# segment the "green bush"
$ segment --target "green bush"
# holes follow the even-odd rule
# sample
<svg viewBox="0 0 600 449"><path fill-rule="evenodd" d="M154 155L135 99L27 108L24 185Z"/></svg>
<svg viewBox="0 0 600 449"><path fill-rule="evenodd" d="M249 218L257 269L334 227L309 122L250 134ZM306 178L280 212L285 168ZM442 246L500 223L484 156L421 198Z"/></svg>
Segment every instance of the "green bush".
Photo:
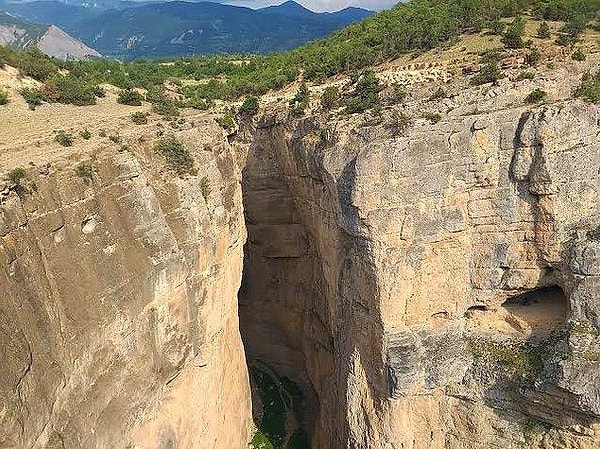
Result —
<svg viewBox="0 0 600 449"><path fill-rule="evenodd" d="M94 97L103 98L106 96L106 92L104 88L102 86L96 85L93 88L93 94L96 96Z"/></svg>
<svg viewBox="0 0 600 449"><path fill-rule="evenodd" d="M259 110L259 101L257 97L253 96L247 96L239 109L239 114L243 116L253 116L257 114Z"/></svg>
<svg viewBox="0 0 600 449"><path fill-rule="evenodd" d="M510 49L514 49L523 48L525 44L522 38L524 32L525 26L525 21L521 17L517 17L510 23L505 31L501 40L505 47Z"/></svg>
<svg viewBox="0 0 600 449"><path fill-rule="evenodd" d="M306 83L303 81L300 85L298 91L289 103L290 106L294 115L302 115L305 111L309 104L310 98L310 92Z"/></svg>
<svg viewBox="0 0 600 449"><path fill-rule="evenodd" d="M29 76L39 81L43 82L45 81L58 72L58 68L50 58L42 53L36 46L30 46L26 51L21 54L18 60L18 68L21 74L25 76Z"/></svg>
<svg viewBox="0 0 600 449"><path fill-rule="evenodd" d="M20 93L28 104L32 111L37 106L41 105L43 101L46 101L47 99L45 92L39 88L23 88Z"/></svg>
<svg viewBox="0 0 600 449"><path fill-rule="evenodd" d="M88 140L90 139L92 135L90 131L86 128L84 130L80 131L80 135L84 140Z"/></svg>
<svg viewBox="0 0 600 449"><path fill-rule="evenodd" d="M72 134L67 132L63 130L60 130L56 133L55 137L55 141L59 143L61 145L66 147L71 146L73 145L74 139Z"/></svg>
<svg viewBox="0 0 600 449"><path fill-rule="evenodd" d="M181 142L174 136L168 136L163 138L162 138L155 144L154 149L165 157L167 162L171 167L179 175L187 174L196 175L197 171L194 167L194 160L189 151L182 142Z"/></svg>
<svg viewBox="0 0 600 449"><path fill-rule="evenodd" d="M581 48L577 48L571 55L571 58L576 61L583 61L586 59L586 55L585 54L582 50Z"/></svg>
<svg viewBox="0 0 600 449"><path fill-rule="evenodd" d="M539 61L541 58L541 54L539 50L535 47L534 47L527 53L526 58L526 60L527 64L531 66L535 66Z"/></svg>
<svg viewBox="0 0 600 449"><path fill-rule="evenodd" d="M548 24L545 20L538 26L537 36L542 39L546 39L550 38L550 29Z"/></svg>
<svg viewBox="0 0 600 449"><path fill-rule="evenodd" d="M424 114L423 117L428 120L433 124L434 124L438 123L441 119L441 115L438 113L432 113L428 112Z"/></svg>
<svg viewBox="0 0 600 449"><path fill-rule="evenodd" d="M448 96L446 91L441 87L440 87L431 95L430 100L435 100L445 98Z"/></svg>
<svg viewBox="0 0 600 449"><path fill-rule="evenodd" d="M575 95L581 97L590 102L595 103L600 103L600 72L595 75L592 75L588 73L583 76L582 81L579 87L575 90Z"/></svg>
<svg viewBox="0 0 600 449"><path fill-rule="evenodd" d="M222 116L217 118L216 120L219 125L225 130L229 132L230 132L234 131L236 126L234 118L232 113L228 111Z"/></svg>
<svg viewBox="0 0 600 449"><path fill-rule="evenodd" d="M117 132L116 134L112 134L108 136L108 138L111 142L116 143L121 143L122 139L119 133Z"/></svg>
<svg viewBox="0 0 600 449"><path fill-rule="evenodd" d="M133 123L137 125L147 124L148 122L148 113L147 113L139 111L135 112L130 116Z"/></svg>
<svg viewBox="0 0 600 449"><path fill-rule="evenodd" d="M81 106L96 104L96 97L94 93L94 87L85 83L78 79L68 76L57 75L46 81L45 86L45 92L48 100L60 103Z"/></svg>
<svg viewBox="0 0 600 449"><path fill-rule="evenodd" d="M395 103L397 103L401 102L407 97L408 93L405 87L398 83L393 83L392 86L394 97Z"/></svg>
<svg viewBox="0 0 600 449"><path fill-rule="evenodd" d="M120 91L117 98L117 102L121 104L132 106L141 106L144 99L143 95L136 91L132 89L125 89Z"/></svg>
<svg viewBox="0 0 600 449"><path fill-rule="evenodd" d="M87 182L91 181L95 172L95 168L91 164L85 163L81 163L75 168L76 173L79 177L83 179L83 181L87 183Z"/></svg>
<svg viewBox="0 0 600 449"><path fill-rule="evenodd" d="M0 90L0 105L4 105L8 103L9 101L8 97L8 93L6 91Z"/></svg>
<svg viewBox="0 0 600 449"><path fill-rule="evenodd" d="M530 92L525 99L525 103L532 104L539 103L547 99L548 95L547 92L542 90L538 88L537 88Z"/></svg>
<svg viewBox="0 0 600 449"><path fill-rule="evenodd" d="M559 45L565 46L572 45L579 41L580 36L586 28L588 22L588 18L584 15L580 14L574 14L576 15L571 15L571 17L559 31L560 35L556 42Z"/></svg>
<svg viewBox="0 0 600 449"><path fill-rule="evenodd" d="M321 96L320 102L321 106L324 110L330 110L337 106L340 98L340 92L338 86L327 86L324 90Z"/></svg>
<svg viewBox="0 0 600 449"><path fill-rule="evenodd" d="M490 62L481 69L480 72L471 79L471 84L476 85L481 85L489 83L494 83L498 80L504 77L504 75L498 67L497 63Z"/></svg>
<svg viewBox="0 0 600 449"><path fill-rule="evenodd" d="M18 167L11 170L7 173L7 180L14 186L20 186L22 181L26 176L26 172L24 168L20 167Z"/></svg>
<svg viewBox="0 0 600 449"><path fill-rule="evenodd" d="M355 84L355 88L353 96L346 103L346 112L350 114L363 112L380 105L379 92L381 90L380 81L372 70L365 70L357 78Z"/></svg>
<svg viewBox="0 0 600 449"><path fill-rule="evenodd" d="M516 78L516 81L521 81L527 79L527 80L531 80L535 78L535 74L533 72L529 71L521 71Z"/></svg>
<svg viewBox="0 0 600 449"><path fill-rule="evenodd" d="M409 127L411 125L412 121L408 115L401 111L394 111L385 125L386 127L394 136L403 134Z"/></svg>
<svg viewBox="0 0 600 449"><path fill-rule="evenodd" d="M168 96L165 90L162 86L154 86L148 90L147 99L152 105L152 111L165 117L176 117L179 113L176 101L175 101Z"/></svg>

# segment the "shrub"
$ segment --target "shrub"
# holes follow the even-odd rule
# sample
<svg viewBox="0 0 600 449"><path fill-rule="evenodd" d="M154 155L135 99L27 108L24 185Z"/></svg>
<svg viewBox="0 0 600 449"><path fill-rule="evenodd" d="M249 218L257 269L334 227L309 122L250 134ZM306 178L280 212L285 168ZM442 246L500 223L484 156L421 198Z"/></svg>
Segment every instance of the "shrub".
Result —
<svg viewBox="0 0 600 449"><path fill-rule="evenodd" d="M42 105L42 102L47 100L45 92L41 89L37 88L23 88L20 92L23 97L28 104L30 109L34 110L36 106Z"/></svg>
<svg viewBox="0 0 600 449"><path fill-rule="evenodd" d="M527 80L531 80L535 78L535 74L533 72L529 71L521 71L516 78L516 81L521 81L527 79Z"/></svg>
<svg viewBox="0 0 600 449"><path fill-rule="evenodd" d="M95 169L92 164L85 163L81 163L75 168L76 174L86 182L86 183L92 180L95 170Z"/></svg>
<svg viewBox="0 0 600 449"><path fill-rule="evenodd" d="M30 46L21 56L18 60L18 68L21 74L25 76L29 76L39 81L43 82L45 81L58 72L58 68L49 57L45 55L35 46Z"/></svg>
<svg viewBox="0 0 600 449"><path fill-rule="evenodd" d="M531 48L531 49L526 56L526 60L527 64L531 66L535 66L539 61L541 58L541 54L539 50L535 47Z"/></svg>
<svg viewBox="0 0 600 449"><path fill-rule="evenodd" d="M550 38L550 29L548 24L545 20L538 26L537 36L542 39L546 39Z"/></svg>
<svg viewBox="0 0 600 449"><path fill-rule="evenodd" d="M26 177L26 173L25 169L21 167L18 167L11 170L7 173L7 180L14 186L19 186L21 185L21 181Z"/></svg>
<svg viewBox="0 0 600 449"><path fill-rule="evenodd" d="M88 140L91 138L91 133L86 127L84 130L80 131L80 135L83 139Z"/></svg>
<svg viewBox="0 0 600 449"><path fill-rule="evenodd" d="M59 130L56 134L55 137L55 141L59 143L61 145L67 147L72 145L74 141L73 135L63 130Z"/></svg>
<svg viewBox="0 0 600 449"><path fill-rule="evenodd" d="M106 92L104 88L102 86L96 85L93 88L93 94L96 96L94 97L103 98L106 96Z"/></svg>
<svg viewBox="0 0 600 449"><path fill-rule="evenodd" d="M320 102L321 106L324 110L330 110L334 108L338 104L340 96L340 92L338 86L327 86L324 90L321 96Z"/></svg>
<svg viewBox="0 0 600 449"><path fill-rule="evenodd" d="M8 103L9 102L8 98L8 94L6 91L0 90L0 105L4 105Z"/></svg>
<svg viewBox="0 0 600 449"><path fill-rule="evenodd" d="M578 41L580 36L585 29L587 25L588 19L583 15L573 15L570 19L559 31L560 35L556 42L559 45L566 46L574 44Z"/></svg>
<svg viewBox="0 0 600 449"><path fill-rule="evenodd" d="M431 95L430 100L435 100L445 98L447 97L447 92L441 87L440 87Z"/></svg>
<svg viewBox="0 0 600 449"><path fill-rule="evenodd" d="M103 138L107 136L106 131L103 129L102 128L99 132L99 137L102 137Z"/></svg>
<svg viewBox="0 0 600 449"><path fill-rule="evenodd" d="M493 34L498 35L502 35L506 27L506 24L499 19L496 19L490 23L490 32Z"/></svg>
<svg viewBox="0 0 600 449"><path fill-rule="evenodd" d="M68 76L57 75L48 80L45 85L45 89L46 99L65 104L71 104L79 106L92 105L96 103L96 99L93 86L87 84L75 78Z"/></svg>
<svg viewBox="0 0 600 449"><path fill-rule="evenodd" d="M257 114L259 110L259 101L257 97L253 96L247 96L239 109L239 114L243 116L247 116L249 117L253 116Z"/></svg>
<svg viewBox="0 0 600 449"><path fill-rule="evenodd" d="M539 103L545 100L548 96L547 92L542 90L538 88L536 88L530 94L529 93L525 99L525 103L532 104Z"/></svg>
<svg viewBox="0 0 600 449"><path fill-rule="evenodd" d="M412 121L408 115L401 111L394 111L391 115L388 122L385 125L388 130L394 135L398 135L402 134L407 130L410 125Z"/></svg>
<svg viewBox="0 0 600 449"><path fill-rule="evenodd" d="M307 82L302 82L300 85L298 90L294 97L290 100L289 104L292 109L292 113L295 115L302 115L309 104L310 98L310 92L306 83Z"/></svg>
<svg viewBox="0 0 600 449"><path fill-rule="evenodd" d="M212 190L210 184L210 182L207 177L203 177L200 181L200 187L201 193L206 202L207 201L208 201L210 194Z"/></svg>
<svg viewBox="0 0 600 449"><path fill-rule="evenodd" d="M571 58L576 61L583 61L586 59L586 55L585 54L580 47L571 54Z"/></svg>
<svg viewBox="0 0 600 449"><path fill-rule="evenodd" d="M152 111L162 116L169 117L173 117L178 116L179 112L176 101L175 101L168 96L162 86L155 86L148 90L147 100L152 104Z"/></svg>
<svg viewBox="0 0 600 449"><path fill-rule="evenodd" d="M522 38L524 31L525 25L525 21L520 17L516 17L508 26L501 40L505 47L510 49L514 49L523 48L525 44Z"/></svg>
<svg viewBox="0 0 600 449"><path fill-rule="evenodd" d="M355 83L355 90L352 98L346 102L346 112L351 114L354 113L359 113L380 105L379 92L381 88L379 80L372 70L366 70L359 75L357 80Z"/></svg>
<svg viewBox="0 0 600 449"><path fill-rule="evenodd" d="M428 120L433 124L434 124L438 123L441 119L441 115L438 113L432 113L428 112L424 114L423 117Z"/></svg>
<svg viewBox="0 0 600 449"><path fill-rule="evenodd" d="M594 228L590 229L587 233L587 237L591 240L598 241L600 241L600 225L599 225Z"/></svg>
<svg viewBox="0 0 600 449"><path fill-rule="evenodd" d="M121 143L122 140L120 134L117 132L116 134L112 134L108 136L108 139L114 143Z"/></svg>
<svg viewBox="0 0 600 449"><path fill-rule="evenodd" d="M154 147L156 151L164 156L167 162L178 175L189 174L194 175L198 173L194 167L194 160L189 151L182 142L180 142L175 136L167 136L159 140Z"/></svg>
<svg viewBox="0 0 600 449"><path fill-rule="evenodd" d="M230 132L234 131L236 126L233 115L230 111L228 111L222 116L216 119L217 123L225 130L229 132Z"/></svg>
<svg viewBox="0 0 600 449"><path fill-rule="evenodd" d="M147 124L148 122L148 113L147 113L139 111L135 112L130 116L133 123L137 125Z"/></svg>
<svg viewBox="0 0 600 449"><path fill-rule="evenodd" d="M402 101L406 98L408 94L404 86L403 86L398 83L394 83L392 86L395 99L395 102L398 103Z"/></svg>
<svg viewBox="0 0 600 449"><path fill-rule="evenodd" d="M481 69L480 72L471 79L471 84L476 85L481 85L489 83L493 83L500 79L504 77L504 75L498 67L497 63L490 62Z"/></svg>
<svg viewBox="0 0 600 449"><path fill-rule="evenodd" d="M117 102L121 104L133 106L141 106L144 98L140 93L132 89L125 89L120 91L117 98Z"/></svg>
<svg viewBox="0 0 600 449"><path fill-rule="evenodd" d="M590 102L595 103L600 103L600 72L594 76L593 76L588 73L583 77L580 86L575 90L575 95L581 97Z"/></svg>

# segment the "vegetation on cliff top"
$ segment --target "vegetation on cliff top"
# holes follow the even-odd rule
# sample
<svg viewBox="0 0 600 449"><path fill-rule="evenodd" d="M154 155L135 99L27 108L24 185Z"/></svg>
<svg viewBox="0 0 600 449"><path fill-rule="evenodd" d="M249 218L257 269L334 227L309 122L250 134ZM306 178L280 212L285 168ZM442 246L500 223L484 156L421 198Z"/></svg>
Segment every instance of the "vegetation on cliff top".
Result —
<svg viewBox="0 0 600 449"><path fill-rule="evenodd" d="M372 65L392 59L406 53L425 51L451 41L464 33L478 32L486 28L501 34L506 48L520 48L527 44L523 41L524 13L543 20L560 20L566 22L559 32L557 43L565 45L575 42L588 24L599 17L600 0L412 0L334 33L328 38L307 44L289 52L266 55L230 55L182 58L172 61L143 60L127 63L104 59L85 61L58 61L46 57L36 50L17 52L0 47L0 66L7 63L19 68L21 72L46 84L44 101L54 101L78 104L90 104L95 102L99 84L108 83L119 87L130 93L134 87L150 89L169 80L179 86L180 91L187 99L183 105L206 109L217 99L228 100L261 95L272 89L278 89L302 76L305 80L320 81L337 74L352 74ZM493 61L485 71L486 80L498 78ZM516 17L507 27L500 18ZM539 34L548 35L546 27L540 26ZM361 102L369 103L368 98L362 98Z"/></svg>

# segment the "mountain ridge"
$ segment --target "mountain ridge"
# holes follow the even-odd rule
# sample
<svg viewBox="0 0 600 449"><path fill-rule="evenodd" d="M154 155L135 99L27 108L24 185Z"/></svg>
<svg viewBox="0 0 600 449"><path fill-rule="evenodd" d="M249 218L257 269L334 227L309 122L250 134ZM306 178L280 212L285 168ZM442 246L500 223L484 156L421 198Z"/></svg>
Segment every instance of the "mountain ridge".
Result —
<svg viewBox="0 0 600 449"><path fill-rule="evenodd" d="M0 9L8 7L10 13L23 19L40 23L56 25L87 45L97 49L105 55L128 59L143 57L172 57L197 54L234 53L266 53L289 50L310 41L324 37L354 22L371 16L373 12L358 8L347 8L334 12L320 13L314 12L293 1L258 9L207 1L203 2L180 1L139 3L127 2L127 8L102 10L54 1L10 3L0 0Z"/></svg>

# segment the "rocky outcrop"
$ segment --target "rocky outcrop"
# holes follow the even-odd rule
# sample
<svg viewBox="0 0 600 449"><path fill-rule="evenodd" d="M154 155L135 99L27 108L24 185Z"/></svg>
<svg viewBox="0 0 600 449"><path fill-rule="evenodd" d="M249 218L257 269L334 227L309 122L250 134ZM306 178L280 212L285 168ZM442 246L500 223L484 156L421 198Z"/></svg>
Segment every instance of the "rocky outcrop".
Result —
<svg viewBox="0 0 600 449"><path fill-rule="evenodd" d="M246 235L243 220L238 157L213 121L179 134L194 156L199 175L179 179L147 140L120 151L104 143L96 151L58 160L42 167L30 166L20 188L3 189L0 210L0 355L5 362L0 367L0 447L29 448L200 448L229 449L246 447L251 426L250 397L247 371L238 327L237 294L242 272L242 250ZM79 163L91 164L96 170L90 182L75 169Z"/></svg>
<svg viewBox="0 0 600 449"><path fill-rule="evenodd" d="M468 89L455 98L443 100L448 112L436 126L418 119L407 130L398 125L397 112L386 110L366 122L364 117L336 118L317 114L299 120L274 112L259 122L244 175L244 199L249 237L240 310L248 357L264 361L303 386L314 418L309 425L314 448L485 448L540 447L592 448L599 447L599 325L598 242L592 230L599 224L600 120L599 107L570 98L539 107L514 106L513 99L526 96L507 83L484 92ZM578 81L574 74L561 80L564 90L550 92L557 98ZM468 98L475 98L475 112L466 113Z"/></svg>

